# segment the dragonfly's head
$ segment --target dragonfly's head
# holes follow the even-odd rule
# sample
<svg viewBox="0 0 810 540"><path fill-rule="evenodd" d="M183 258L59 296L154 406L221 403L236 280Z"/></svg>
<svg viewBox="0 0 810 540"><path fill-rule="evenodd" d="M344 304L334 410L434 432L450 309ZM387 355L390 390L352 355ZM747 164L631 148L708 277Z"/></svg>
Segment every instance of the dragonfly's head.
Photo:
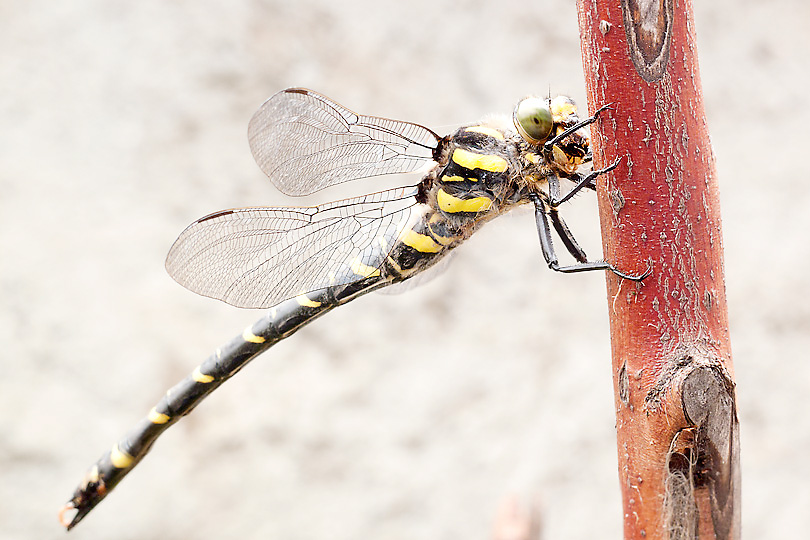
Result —
<svg viewBox="0 0 810 540"><path fill-rule="evenodd" d="M551 144L547 144L565 131L579 122L576 106L572 99L564 95L553 98L526 97L518 103L513 113L513 120L518 133L530 145L543 147L542 154L549 166L561 173L568 174L574 173L581 164L590 158L588 128L582 128Z"/></svg>

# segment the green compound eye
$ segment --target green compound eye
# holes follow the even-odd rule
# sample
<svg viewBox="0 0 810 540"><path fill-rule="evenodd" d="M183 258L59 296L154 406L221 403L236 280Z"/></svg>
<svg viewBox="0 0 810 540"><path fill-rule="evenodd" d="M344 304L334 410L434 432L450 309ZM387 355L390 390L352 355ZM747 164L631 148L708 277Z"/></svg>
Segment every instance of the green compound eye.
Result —
<svg viewBox="0 0 810 540"><path fill-rule="evenodd" d="M539 144L546 140L551 133L553 126L553 121L547 100L541 98L529 97L520 101L515 108L513 115L513 120L518 133L528 142L532 144Z"/></svg>

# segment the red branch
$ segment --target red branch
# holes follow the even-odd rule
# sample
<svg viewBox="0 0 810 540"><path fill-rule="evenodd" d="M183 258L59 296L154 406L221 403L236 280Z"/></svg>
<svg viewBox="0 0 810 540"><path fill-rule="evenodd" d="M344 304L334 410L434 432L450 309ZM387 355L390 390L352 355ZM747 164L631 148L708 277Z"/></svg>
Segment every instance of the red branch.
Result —
<svg viewBox="0 0 810 540"><path fill-rule="evenodd" d="M608 274L608 304L611 326L619 464L624 510L624 527L626 539L677 538L737 538L739 534L739 497L738 432L724 280L721 222L716 172L703 108L691 0L578 0L584 68L591 111L607 102L614 105L592 128L595 168L622 161L598 186L605 258L624 272L641 272L649 264L653 273L639 285Z"/></svg>

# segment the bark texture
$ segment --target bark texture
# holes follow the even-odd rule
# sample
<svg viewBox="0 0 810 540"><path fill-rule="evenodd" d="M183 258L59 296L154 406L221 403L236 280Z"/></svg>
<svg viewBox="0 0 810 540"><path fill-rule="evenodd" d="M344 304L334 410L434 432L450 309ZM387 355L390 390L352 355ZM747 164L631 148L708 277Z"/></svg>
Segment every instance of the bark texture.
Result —
<svg viewBox="0 0 810 540"><path fill-rule="evenodd" d="M691 1L684 0L578 0L584 66L591 111L607 102L614 105L591 129L596 168L621 160L619 167L602 179L598 188L605 258L624 272L641 272L649 264L653 273L639 285L608 274L608 303L611 325L619 465L624 511L625 539L660 538L739 539L740 523L738 426L726 304L720 212L716 172L702 100Z"/></svg>

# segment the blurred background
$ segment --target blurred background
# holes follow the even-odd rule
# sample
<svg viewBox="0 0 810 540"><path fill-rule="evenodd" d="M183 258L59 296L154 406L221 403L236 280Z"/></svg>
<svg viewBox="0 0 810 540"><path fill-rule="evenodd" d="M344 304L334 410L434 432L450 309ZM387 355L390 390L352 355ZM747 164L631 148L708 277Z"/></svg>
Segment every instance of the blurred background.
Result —
<svg viewBox="0 0 810 540"><path fill-rule="evenodd" d="M245 136L249 117L267 97L287 86L308 86L360 112L421 123L442 134L488 113L508 113L525 94L568 93L586 108L574 2L300 1L34 1L0 3L0 501L0 539L65 538L55 516L87 469L176 382L221 344L262 315L193 295L172 281L162 268L165 253L186 224L212 211L238 206L308 204L381 188L361 183L301 201L279 195L252 160ZM364 538L489 538L496 507L510 493L539 500L545 538L621 538L621 521L604 277L600 274L561 276L545 269L531 213L525 210L492 222L461 248L445 274L402 295L370 294L324 317L262 356L164 435L147 458L68 538L79 539ZM763 2L720 0L695 5L703 89L721 187L728 296L742 433L743 533L753 539L796 537L810 528L809 448L810 247L802 231L810 229L807 147L810 4L802 0ZM600 254L595 198L583 195L566 210L569 222L592 257Z"/></svg>

